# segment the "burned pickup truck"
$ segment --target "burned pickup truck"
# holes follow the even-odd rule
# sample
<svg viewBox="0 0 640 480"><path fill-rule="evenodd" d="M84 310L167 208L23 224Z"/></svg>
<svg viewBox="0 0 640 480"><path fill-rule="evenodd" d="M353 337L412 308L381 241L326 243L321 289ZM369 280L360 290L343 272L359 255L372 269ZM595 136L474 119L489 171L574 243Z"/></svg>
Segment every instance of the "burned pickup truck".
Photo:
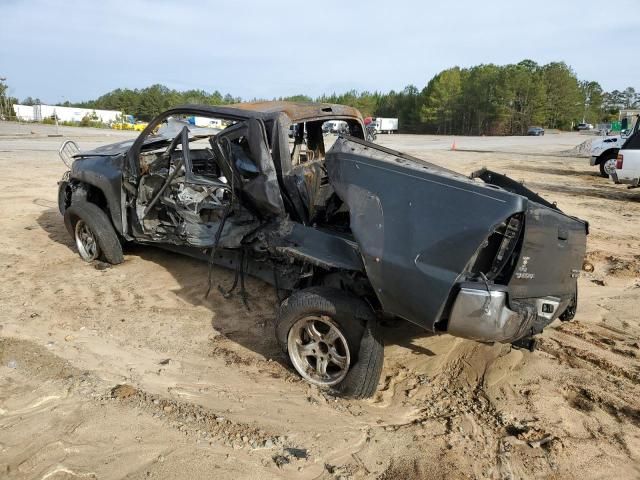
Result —
<svg viewBox="0 0 640 480"><path fill-rule="evenodd" d="M375 392L383 364L383 346L379 326L381 318L403 319L434 333L445 333L482 342L527 343L554 319L571 320L577 308L577 280L584 256L588 224L569 216L522 185L492 171L481 170L467 177L413 157L365 141L365 129L359 111L341 105L264 102L220 107L189 105L168 110L150 123L137 139L86 151L75 151L69 143L61 151L70 167L59 184L59 207L81 257L88 262L100 259L115 264L123 261L122 245L127 242L156 245L210 262L208 288L214 284L212 264L235 270L234 287L245 301L244 278L249 274L273 285L282 300L276 316L276 338L303 379L347 397L367 397ZM325 121L345 121L349 130L338 135L322 135Z"/></svg>

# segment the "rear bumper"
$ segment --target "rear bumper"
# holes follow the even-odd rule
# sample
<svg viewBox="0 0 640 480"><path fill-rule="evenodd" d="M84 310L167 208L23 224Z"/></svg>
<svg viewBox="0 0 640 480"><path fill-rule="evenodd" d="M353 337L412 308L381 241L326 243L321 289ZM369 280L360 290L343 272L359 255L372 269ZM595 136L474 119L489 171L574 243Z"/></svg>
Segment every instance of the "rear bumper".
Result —
<svg viewBox="0 0 640 480"><path fill-rule="evenodd" d="M597 163L598 156L591 156L590 159L590 166L595 166Z"/></svg>
<svg viewBox="0 0 640 480"><path fill-rule="evenodd" d="M624 177L620 176L618 171L616 170L615 172L611 174L611 177L615 184L624 184L633 186L637 186L640 185L640 178L626 177Z"/></svg>
<svg viewBox="0 0 640 480"><path fill-rule="evenodd" d="M616 184L620 184L621 183L618 177L617 172L613 171L610 175L611 180Z"/></svg>
<svg viewBox="0 0 640 480"><path fill-rule="evenodd" d="M447 333L456 336L479 341L512 342L530 334L534 325L538 326L542 323L546 325L558 317L567 306L569 302L558 297L545 297L533 299L527 299L526 303L520 301L515 309L509 308L507 287L496 285L470 282L462 284L451 309L448 322Z"/></svg>

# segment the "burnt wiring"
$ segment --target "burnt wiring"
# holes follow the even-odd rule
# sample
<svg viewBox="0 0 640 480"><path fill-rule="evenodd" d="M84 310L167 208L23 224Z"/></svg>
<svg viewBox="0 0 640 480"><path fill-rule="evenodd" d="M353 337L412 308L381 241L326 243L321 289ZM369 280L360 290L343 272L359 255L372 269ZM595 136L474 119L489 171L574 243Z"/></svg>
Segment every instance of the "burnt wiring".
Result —
<svg viewBox="0 0 640 480"><path fill-rule="evenodd" d="M482 272L480 272L480 275L483 281L488 294L486 299L483 305L483 312L486 314L490 313L491 297L491 291L489 285L489 281L486 275Z"/></svg>
<svg viewBox="0 0 640 480"><path fill-rule="evenodd" d="M233 292L237 287L240 282L240 289L239 294L247 310L251 310L248 303L248 294L245 287L245 271L247 267L245 264L245 259L247 257L244 247L240 252L240 260L236 266L233 284L227 291L220 285L218 285L218 289L224 298L230 298Z"/></svg>
<svg viewBox="0 0 640 480"><path fill-rule="evenodd" d="M271 262L272 268L273 268L274 284L276 296L279 305L283 301L285 297L281 297L280 292L279 279L278 274L278 270L277 266L275 262Z"/></svg>
<svg viewBox="0 0 640 480"><path fill-rule="evenodd" d="M229 202L226 206L216 233L213 246L210 253L208 263L208 285L205 298L208 298L213 285L213 278L212 278L214 259L218 248L221 235L227 219L236 200L235 185L235 175L233 165L230 170L231 174L230 184L231 186L231 197ZM240 289L239 294L247 310L251 310L248 303L248 294L245 287L245 260L246 254L244 246L240 252L240 260L236 266L233 284L230 288L226 290L219 284L218 289L224 298L229 298L240 282ZM231 146L228 139L225 138L225 148L228 159L231 159L232 155Z"/></svg>
<svg viewBox="0 0 640 480"><path fill-rule="evenodd" d="M221 235L227 219L231 211L231 209L235 201L235 187L234 170L232 166L231 171L231 180L230 178L231 192L229 203L225 206L220 223L216 232L214 240L214 244L211 250L208 262L208 287L205 296L207 299L212 288L212 276L214 259L218 248ZM225 146L230 156L231 153L231 149L227 139L227 143Z"/></svg>
<svg viewBox="0 0 640 480"><path fill-rule="evenodd" d="M218 291L222 294L224 298L229 298L237 286L239 279L244 253L244 249L241 252L240 262L237 263L234 270L234 280L231 287L227 291L220 285L218 285Z"/></svg>

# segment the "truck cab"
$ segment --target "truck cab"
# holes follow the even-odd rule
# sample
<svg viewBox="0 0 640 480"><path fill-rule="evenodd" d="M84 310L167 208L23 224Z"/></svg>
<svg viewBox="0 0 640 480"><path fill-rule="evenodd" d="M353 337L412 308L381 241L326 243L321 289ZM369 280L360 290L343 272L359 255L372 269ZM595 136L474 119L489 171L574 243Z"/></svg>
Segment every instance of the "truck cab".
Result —
<svg viewBox="0 0 640 480"><path fill-rule="evenodd" d="M600 175L605 178L611 177L615 171L618 153L621 147L633 131L633 126L630 128L625 128L618 135L606 136L600 138L592 141L590 155L590 166L599 166Z"/></svg>
<svg viewBox="0 0 640 480"><path fill-rule="evenodd" d="M639 117L636 117L636 121L630 135L623 144L618 153L615 166L615 170L612 175L612 178L615 183L627 184L631 188L636 188L640 186L640 132L639 128L640 124Z"/></svg>

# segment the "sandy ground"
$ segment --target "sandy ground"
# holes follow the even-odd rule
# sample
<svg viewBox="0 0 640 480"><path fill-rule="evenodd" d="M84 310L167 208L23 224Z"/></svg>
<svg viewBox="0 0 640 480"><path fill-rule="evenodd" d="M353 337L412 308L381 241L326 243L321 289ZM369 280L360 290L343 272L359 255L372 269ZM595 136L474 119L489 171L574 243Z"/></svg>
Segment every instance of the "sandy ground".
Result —
<svg viewBox="0 0 640 480"><path fill-rule="evenodd" d="M364 402L335 399L299 380L280 353L273 338L274 290L257 280L249 280L251 312L237 298L225 299L215 290L205 301L206 265L153 248L129 248L123 265L100 270L80 260L56 208L57 181L66 168L56 156L61 134L87 148L129 137L130 133L87 129L22 126L0 122L0 475L1 479L232 478L360 479L477 478L640 478L640 191L625 189L597 176L587 159L559 155L585 139L576 134L502 138L455 138L457 151L450 151L452 137L391 135L379 137L379 142L465 173L486 166L523 181L568 212L591 222L587 254L596 271L580 276L579 311L573 323L554 323L542 336L540 349L533 353L501 345L490 346L447 336L431 336L409 325L385 329L385 365L377 396ZM214 270L217 283L231 283L232 271Z"/></svg>

